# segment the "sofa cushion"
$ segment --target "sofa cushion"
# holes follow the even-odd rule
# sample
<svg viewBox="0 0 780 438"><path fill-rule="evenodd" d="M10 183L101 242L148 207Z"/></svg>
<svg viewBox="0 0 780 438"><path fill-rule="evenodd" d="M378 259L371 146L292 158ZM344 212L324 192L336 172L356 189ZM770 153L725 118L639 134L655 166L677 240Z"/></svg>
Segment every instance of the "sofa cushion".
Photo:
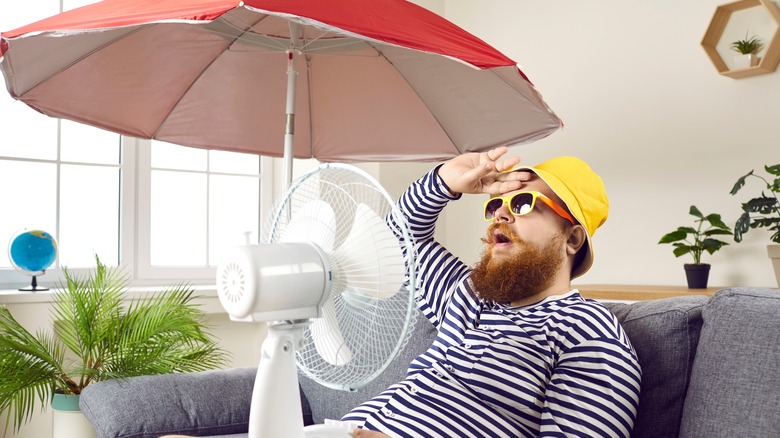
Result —
<svg viewBox="0 0 780 438"><path fill-rule="evenodd" d="M427 350L432 343L436 335L435 327L425 317L418 315L410 341L385 371L367 385L353 392L341 391L326 388L305 376L299 374L300 383L312 408L313 421L317 424L323 423L325 419L339 419L355 407L379 394L391 385L400 381L405 377L409 365L413 359Z"/></svg>
<svg viewBox="0 0 780 438"><path fill-rule="evenodd" d="M686 402L680 436L688 438L751 437L777 437L780 432L780 348L780 290L747 288L721 290L714 295L703 311L703 326Z"/></svg>
<svg viewBox="0 0 780 438"><path fill-rule="evenodd" d="M684 400L697 347L697 343L702 322L701 311L708 298L703 296L689 296L638 302L630 304L620 303L604 303L617 316L637 353L642 371L642 378L639 409L632 437L677 437L682 416Z"/></svg>
<svg viewBox="0 0 780 438"><path fill-rule="evenodd" d="M80 406L88 420L95 426L97 438L155 438L165 434L178 434L204 436L244 433L248 430L250 404L257 368L238 368L236 369L135 377L123 380L109 380L90 384L84 390L80 398ZM308 402L301 392L304 425L312 424L311 413Z"/></svg>

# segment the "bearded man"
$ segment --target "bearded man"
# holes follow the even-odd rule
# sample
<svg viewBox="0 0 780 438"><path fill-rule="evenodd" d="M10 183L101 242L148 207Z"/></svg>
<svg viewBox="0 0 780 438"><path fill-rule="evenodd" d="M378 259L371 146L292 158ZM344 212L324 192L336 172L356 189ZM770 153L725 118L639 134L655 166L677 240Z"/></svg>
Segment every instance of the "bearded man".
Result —
<svg viewBox="0 0 780 438"><path fill-rule="evenodd" d="M408 220L419 252L418 306L439 331L431 347L411 363L406 378L350 412L341 420L358 422L353 437L535 437L560 436L630 437L637 413L641 372L635 351L615 316L597 302L582 298L570 280L587 272L594 260L592 233L607 220L608 203L602 179L583 161L573 157L559 157L533 167L519 166L519 158L500 159L508 150L504 147L483 153L464 154L449 160L415 182L401 197L398 205ZM463 193L492 195L481 213L489 224L482 258L472 270L433 239L435 222L447 203L459 199Z"/></svg>

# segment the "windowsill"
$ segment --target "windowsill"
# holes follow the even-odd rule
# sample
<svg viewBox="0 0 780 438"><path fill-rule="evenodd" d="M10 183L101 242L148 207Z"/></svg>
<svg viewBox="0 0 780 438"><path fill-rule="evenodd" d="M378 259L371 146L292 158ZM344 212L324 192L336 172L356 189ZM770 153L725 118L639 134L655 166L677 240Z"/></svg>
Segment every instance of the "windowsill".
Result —
<svg viewBox="0 0 780 438"><path fill-rule="evenodd" d="M54 302L55 287L45 291L22 291L11 289L0 289L0 304L6 305L27 304L49 304ZM194 291L194 302L201 305L203 310L208 314L225 313L225 312L219 301L215 285L189 285ZM164 291L166 287L130 287L125 294L126 301L142 299L148 297L151 293Z"/></svg>

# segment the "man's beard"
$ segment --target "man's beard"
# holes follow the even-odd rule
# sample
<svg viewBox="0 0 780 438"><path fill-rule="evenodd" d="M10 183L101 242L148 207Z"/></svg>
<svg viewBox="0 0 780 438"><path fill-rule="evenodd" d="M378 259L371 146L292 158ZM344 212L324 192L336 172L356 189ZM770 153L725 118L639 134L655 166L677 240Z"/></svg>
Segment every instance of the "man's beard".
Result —
<svg viewBox="0 0 780 438"><path fill-rule="evenodd" d="M562 233L556 236L545 245L541 247L529 243L514 235L509 227L502 223L494 223L488 229L486 237L482 239L486 246L481 259L475 266L470 277L475 292L479 298L490 301L509 303L529 297L541 292L552 286L556 275L563 263L562 245L564 241L564 237ZM491 245L495 243L494 231L498 228L510 241L512 253L505 256L498 260L494 260L492 256Z"/></svg>

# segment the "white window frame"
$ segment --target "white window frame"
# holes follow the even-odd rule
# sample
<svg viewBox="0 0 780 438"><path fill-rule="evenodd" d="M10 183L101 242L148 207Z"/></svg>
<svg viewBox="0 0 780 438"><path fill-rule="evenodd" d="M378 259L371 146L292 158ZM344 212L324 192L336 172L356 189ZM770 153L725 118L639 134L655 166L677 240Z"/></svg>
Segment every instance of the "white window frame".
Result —
<svg viewBox="0 0 780 438"><path fill-rule="evenodd" d="M150 265L151 173L151 141L121 135L120 177L119 264L130 281L130 287L163 286L183 282L193 285L214 285L216 277L216 267L189 268L185 267L154 267ZM266 219L273 203L273 160L268 157L260 157L260 178L258 232L262 233L264 227L262 221ZM30 277L25 277L27 284L20 282L21 274L16 273L13 269L0 269L0 290L6 289L10 290L29 286ZM57 268L50 269L42 276L38 277L38 286L53 288L63 283L64 276L58 260ZM75 275L84 275L89 269L70 269ZM58 187L56 214L59 215L59 202L60 196ZM7 242L0 242L0 247L7 251ZM29 161L23 157L20 161Z"/></svg>
<svg viewBox="0 0 780 438"><path fill-rule="evenodd" d="M133 232L136 236L135 269L135 277L136 283L168 281L185 281L195 284L214 284L216 277L216 267L155 267L150 264L151 208L151 144L150 140L135 139L136 181L136 199L135 214L136 225ZM273 189L273 165L271 159L260 156L260 178L258 228L258 233L262 232L262 222L266 217L272 203ZM257 235L255 237L252 243L257 243Z"/></svg>

